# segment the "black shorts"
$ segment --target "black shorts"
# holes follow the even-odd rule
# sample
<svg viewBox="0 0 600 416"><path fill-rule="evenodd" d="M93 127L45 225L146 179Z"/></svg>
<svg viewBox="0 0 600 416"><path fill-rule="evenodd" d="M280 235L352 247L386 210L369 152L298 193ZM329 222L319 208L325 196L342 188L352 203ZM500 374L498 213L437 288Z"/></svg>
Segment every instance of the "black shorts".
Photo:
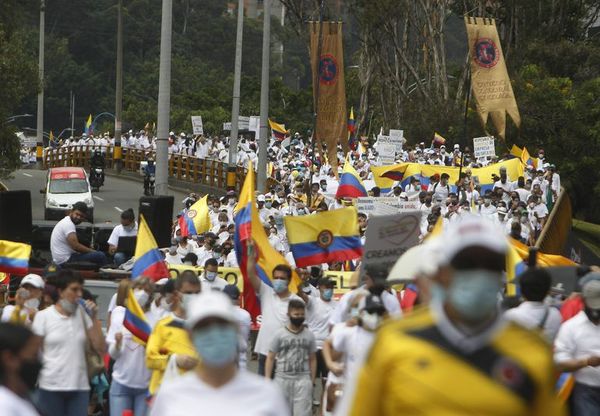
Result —
<svg viewBox="0 0 600 416"><path fill-rule="evenodd" d="M328 374L328 369L322 354L322 350L318 349L316 352L317 367L316 376L318 378L327 378Z"/></svg>

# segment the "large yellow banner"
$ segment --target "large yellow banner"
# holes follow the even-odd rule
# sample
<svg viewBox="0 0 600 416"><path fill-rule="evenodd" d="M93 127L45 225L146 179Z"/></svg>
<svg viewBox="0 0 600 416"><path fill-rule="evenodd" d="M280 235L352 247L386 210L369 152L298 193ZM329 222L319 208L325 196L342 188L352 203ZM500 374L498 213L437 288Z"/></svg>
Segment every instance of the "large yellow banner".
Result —
<svg viewBox="0 0 600 416"><path fill-rule="evenodd" d="M520 125L521 119L506 66L494 19L474 17L465 17L468 40L469 52L471 60L471 79L472 89L476 102L478 112L485 129L489 114L500 137L505 139L506 121L506 113L508 113L518 128Z"/></svg>
<svg viewBox="0 0 600 416"><path fill-rule="evenodd" d="M322 37L319 56L320 22L309 22L311 62L313 81L313 94L314 106L317 116L317 124L314 136L319 142L327 144L329 162L336 172L337 165L337 143L341 142L344 152L348 152L347 131L347 121L342 33L343 22L322 22Z"/></svg>

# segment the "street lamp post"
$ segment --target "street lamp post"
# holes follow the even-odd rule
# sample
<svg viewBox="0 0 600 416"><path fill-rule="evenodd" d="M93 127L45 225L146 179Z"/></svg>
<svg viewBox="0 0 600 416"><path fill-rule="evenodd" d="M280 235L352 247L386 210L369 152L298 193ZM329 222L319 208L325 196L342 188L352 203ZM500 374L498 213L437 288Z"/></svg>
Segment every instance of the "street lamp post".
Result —
<svg viewBox="0 0 600 416"><path fill-rule="evenodd" d="M122 168L121 131L122 133L122 106L123 84L123 39L122 16L122 0L118 0L117 21L117 47L116 70L115 106L115 122L113 158L117 172L120 173Z"/></svg>
<svg viewBox="0 0 600 416"><path fill-rule="evenodd" d="M39 88L37 104L37 126L36 139L37 143L36 150L36 165L39 170L43 167L42 159L43 157L43 124L44 90L44 45L45 41L44 37L45 33L45 0L40 0L40 12L39 35L39 59L38 63L39 77L40 84Z"/></svg>
<svg viewBox="0 0 600 416"><path fill-rule="evenodd" d="M256 189L260 192L265 192L266 188L267 145L269 134L268 114L269 108L269 82L270 60L270 30L271 8L271 0L264 0L263 7L263 32L262 55L261 87L260 110L260 127L259 148L257 170L257 185Z"/></svg>

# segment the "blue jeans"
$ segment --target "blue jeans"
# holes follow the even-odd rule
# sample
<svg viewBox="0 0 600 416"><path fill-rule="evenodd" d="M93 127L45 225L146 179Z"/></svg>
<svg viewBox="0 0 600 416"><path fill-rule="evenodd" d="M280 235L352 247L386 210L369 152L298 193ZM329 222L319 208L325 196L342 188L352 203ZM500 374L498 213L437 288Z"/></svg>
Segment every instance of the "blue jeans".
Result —
<svg viewBox="0 0 600 416"><path fill-rule="evenodd" d="M77 390L73 391L50 391L42 389L38 389L35 395L37 408L43 409L45 416L84 416L88 414L88 408L90 391Z"/></svg>
<svg viewBox="0 0 600 416"><path fill-rule="evenodd" d="M99 251L94 251L87 253L76 253L72 254L68 261L69 262L89 262L94 263L100 266L102 266L108 263L108 259L104 253Z"/></svg>
<svg viewBox="0 0 600 416"><path fill-rule="evenodd" d="M115 265L118 266L119 266L127 261L132 257L122 252L116 252L114 255L113 260Z"/></svg>
<svg viewBox="0 0 600 416"><path fill-rule="evenodd" d="M124 410L133 410L135 416L145 416L147 408L146 399L149 391L146 389L131 388L119 383L113 379L109 392L110 414L113 415L118 416L122 415Z"/></svg>
<svg viewBox="0 0 600 416"><path fill-rule="evenodd" d="M570 410L572 416L594 416L600 414L600 387L594 387L579 383L575 383L570 399Z"/></svg>

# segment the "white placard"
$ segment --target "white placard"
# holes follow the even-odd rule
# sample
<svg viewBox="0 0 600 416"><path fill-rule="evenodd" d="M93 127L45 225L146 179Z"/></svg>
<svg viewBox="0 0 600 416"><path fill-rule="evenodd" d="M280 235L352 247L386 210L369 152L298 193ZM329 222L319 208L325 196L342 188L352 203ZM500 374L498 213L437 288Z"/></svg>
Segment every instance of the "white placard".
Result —
<svg viewBox="0 0 600 416"><path fill-rule="evenodd" d="M390 136L392 142L396 147L396 153L401 153L403 144L404 143L403 130L391 129L389 131L389 138Z"/></svg>
<svg viewBox="0 0 600 416"><path fill-rule="evenodd" d="M474 154L475 158L479 158L490 157L496 156L495 149L494 141L495 141L494 137L490 136L483 137L473 138L473 144Z"/></svg>
<svg viewBox="0 0 600 416"><path fill-rule="evenodd" d="M36 147L37 143L36 136L30 136L26 135L22 132L17 132L16 135L19 139L22 148L29 148Z"/></svg>
<svg viewBox="0 0 600 416"><path fill-rule="evenodd" d="M356 203L357 211L367 214L369 216L390 215L398 212L398 207L400 202L397 197L358 197Z"/></svg>
<svg viewBox="0 0 600 416"><path fill-rule="evenodd" d="M420 235L421 212L409 212L391 215L379 216L375 216L369 219L369 224L366 233L366 240L363 252L361 271L361 277L368 267L374 265L379 265L390 270L400 256L410 248L418 244L419 235Z"/></svg>
<svg viewBox="0 0 600 416"><path fill-rule="evenodd" d="M377 160L379 166L390 165L394 164L395 160L396 148L393 144L389 144L380 144L377 148L378 156Z"/></svg>
<svg viewBox="0 0 600 416"><path fill-rule="evenodd" d="M202 117L200 116L191 116L191 120L193 132L194 135L202 135L204 134L203 129L203 124Z"/></svg>
<svg viewBox="0 0 600 416"><path fill-rule="evenodd" d="M255 138L258 140L260 132L260 117L258 116L250 116L249 119L249 125L248 130L255 133Z"/></svg>
<svg viewBox="0 0 600 416"><path fill-rule="evenodd" d="M419 211L421 205L417 198L417 200L416 200L402 201L402 200L398 202L398 204L397 209L401 212Z"/></svg>

